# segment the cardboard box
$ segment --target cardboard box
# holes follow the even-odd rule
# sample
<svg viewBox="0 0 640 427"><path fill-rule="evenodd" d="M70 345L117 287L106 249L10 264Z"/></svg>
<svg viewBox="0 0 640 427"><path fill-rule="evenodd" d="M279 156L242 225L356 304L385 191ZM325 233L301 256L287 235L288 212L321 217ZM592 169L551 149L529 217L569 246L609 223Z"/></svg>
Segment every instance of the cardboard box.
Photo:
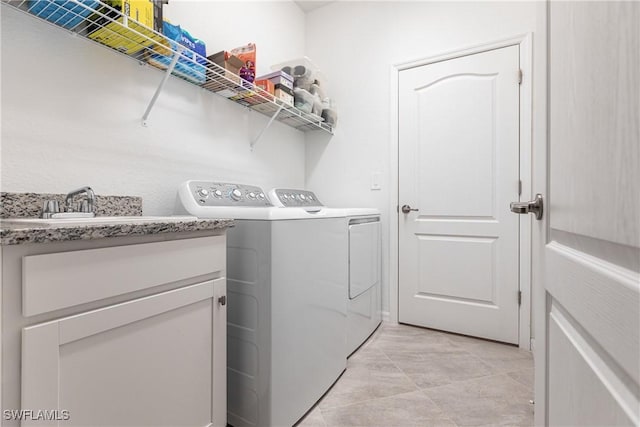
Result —
<svg viewBox="0 0 640 427"><path fill-rule="evenodd" d="M270 101L273 101L274 97L275 89L274 85L268 80L259 80L255 82L256 90L257 95L255 97L255 103L262 103Z"/></svg>
<svg viewBox="0 0 640 427"><path fill-rule="evenodd" d="M255 86L272 95L275 93L275 86L270 80L266 79L261 79L263 80L258 80L255 82Z"/></svg>
<svg viewBox="0 0 640 427"><path fill-rule="evenodd" d="M158 3L161 11L162 2L155 3L150 0L111 0L106 3L121 12L121 14L110 11L106 14L118 22L110 22L107 18L100 17L94 20L94 24L88 26L88 37L103 44L130 55L150 46L167 46L164 38L155 34L152 28L162 34L162 13L158 11ZM155 20L154 16L160 16L160 21Z"/></svg>
<svg viewBox="0 0 640 427"><path fill-rule="evenodd" d="M259 76L258 80L269 80L275 85L279 84L293 90L293 85L294 81L293 77L286 73L282 71L276 71L260 77Z"/></svg>
<svg viewBox="0 0 640 427"><path fill-rule="evenodd" d="M280 100L288 104L293 105L294 103L294 96L282 88L276 88L274 94L275 98Z"/></svg>
<svg viewBox="0 0 640 427"><path fill-rule="evenodd" d="M230 55L225 51L221 51L207 57L207 59L219 66L225 70L223 74L226 78L240 85L240 78L238 75L240 68L245 64L238 58L236 56ZM221 84L224 86L225 82L216 84L216 80L220 77L208 70L206 82L203 86L207 88L215 91L215 88Z"/></svg>
<svg viewBox="0 0 640 427"><path fill-rule="evenodd" d="M280 90L292 96L294 96L294 91L287 86L285 86L281 84L275 84L274 87L274 94L276 90Z"/></svg>

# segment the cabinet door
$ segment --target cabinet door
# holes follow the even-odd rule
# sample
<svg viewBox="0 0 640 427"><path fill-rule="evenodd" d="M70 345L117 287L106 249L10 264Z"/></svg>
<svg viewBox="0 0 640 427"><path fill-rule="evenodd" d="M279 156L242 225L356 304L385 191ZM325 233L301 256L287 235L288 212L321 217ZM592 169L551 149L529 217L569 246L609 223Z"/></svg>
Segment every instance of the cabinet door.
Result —
<svg viewBox="0 0 640 427"><path fill-rule="evenodd" d="M63 418L68 410L69 420L59 422L65 426L226 426L226 306L220 304L219 298L226 295L226 281L221 278L22 329L22 410L59 410L58 417ZM30 421L23 421L22 425L30 425ZM44 425L40 420L33 425ZM58 425L55 420L48 425Z"/></svg>

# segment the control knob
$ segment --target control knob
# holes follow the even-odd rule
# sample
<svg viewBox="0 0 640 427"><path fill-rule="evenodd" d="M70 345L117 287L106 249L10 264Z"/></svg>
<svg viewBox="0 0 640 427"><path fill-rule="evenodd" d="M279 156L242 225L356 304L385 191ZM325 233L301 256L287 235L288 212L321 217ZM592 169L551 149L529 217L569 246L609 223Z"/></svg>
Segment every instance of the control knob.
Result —
<svg viewBox="0 0 640 427"><path fill-rule="evenodd" d="M197 190L197 194L201 197L203 198L207 198L209 191L207 189L201 188Z"/></svg>
<svg viewBox="0 0 640 427"><path fill-rule="evenodd" d="M253 200L254 198L255 200L256 196L254 192L250 192L248 195L248 198Z"/></svg>
<svg viewBox="0 0 640 427"><path fill-rule="evenodd" d="M265 195L262 193L261 192L258 196L258 197L260 200L264 200L265 199Z"/></svg>
<svg viewBox="0 0 640 427"><path fill-rule="evenodd" d="M242 198L242 194L240 190L236 189L233 189L229 194L230 198L235 201L240 201Z"/></svg>
<svg viewBox="0 0 640 427"><path fill-rule="evenodd" d="M221 198L223 194L221 190L217 189L213 193L215 197L220 198Z"/></svg>

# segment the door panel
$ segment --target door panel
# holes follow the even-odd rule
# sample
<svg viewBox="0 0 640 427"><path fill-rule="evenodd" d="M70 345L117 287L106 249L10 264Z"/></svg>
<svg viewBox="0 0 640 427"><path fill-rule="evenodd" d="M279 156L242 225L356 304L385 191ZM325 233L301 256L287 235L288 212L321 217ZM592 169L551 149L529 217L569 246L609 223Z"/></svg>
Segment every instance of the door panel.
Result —
<svg viewBox="0 0 640 427"><path fill-rule="evenodd" d="M509 203L518 199L519 165L519 46L511 46L401 71L399 81L399 205L408 204L419 211L399 215L399 321L407 323L513 343L518 343L518 236L519 218L509 212Z"/></svg>
<svg viewBox="0 0 640 427"><path fill-rule="evenodd" d="M536 330L537 374L536 401L544 402L536 416L538 424L557 425L640 425L640 216L640 87L637 76L640 59L640 2L548 2L549 69L548 113L549 127L549 169L547 207L548 241L541 237L540 251L546 279L540 282L542 299L536 306L535 316L543 317L542 328Z"/></svg>
<svg viewBox="0 0 640 427"><path fill-rule="evenodd" d="M417 141L430 141L418 147L418 187L430 191L418 193L420 214L425 216L450 218L455 217L493 218L495 211L495 175L494 171L496 112L492 102L496 97L496 73L485 75L457 74L440 79L422 88L414 88L417 105ZM446 121L437 123L435 118ZM471 178L474 185L468 185Z"/></svg>
<svg viewBox="0 0 640 427"><path fill-rule="evenodd" d="M549 364L549 425L558 426L592 426L637 425L637 414L637 406L632 395L620 381L605 352L594 342L589 337L574 319L554 300L549 300L549 357L553 362Z"/></svg>
<svg viewBox="0 0 640 427"><path fill-rule="evenodd" d="M427 263L421 263L419 269L420 277L427 277L431 279L423 281L418 284L418 290L419 294L452 299L467 300L495 304L495 247L496 239L476 237L472 238L453 236L419 236L419 258L431 261ZM468 260L464 269L459 268L459 258ZM472 276L475 280L467 280Z"/></svg>

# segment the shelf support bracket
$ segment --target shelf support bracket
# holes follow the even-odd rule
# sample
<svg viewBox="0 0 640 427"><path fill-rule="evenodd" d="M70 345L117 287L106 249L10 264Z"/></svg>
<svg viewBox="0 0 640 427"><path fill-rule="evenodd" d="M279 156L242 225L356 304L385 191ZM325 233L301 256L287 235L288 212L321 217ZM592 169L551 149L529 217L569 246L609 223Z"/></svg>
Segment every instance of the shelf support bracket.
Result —
<svg viewBox="0 0 640 427"><path fill-rule="evenodd" d="M259 141L262 137L263 135L277 117L280 113L284 107L284 104L280 104L279 108L278 109L273 115L265 126L255 138L251 141L250 146L251 151L253 151L254 147Z"/></svg>
<svg viewBox="0 0 640 427"><path fill-rule="evenodd" d="M173 57L171 62L164 75L146 110L142 118L142 125L146 127L148 118L152 109L164 87L168 79L175 67L181 54L185 47L179 44L178 43L176 52Z"/></svg>

